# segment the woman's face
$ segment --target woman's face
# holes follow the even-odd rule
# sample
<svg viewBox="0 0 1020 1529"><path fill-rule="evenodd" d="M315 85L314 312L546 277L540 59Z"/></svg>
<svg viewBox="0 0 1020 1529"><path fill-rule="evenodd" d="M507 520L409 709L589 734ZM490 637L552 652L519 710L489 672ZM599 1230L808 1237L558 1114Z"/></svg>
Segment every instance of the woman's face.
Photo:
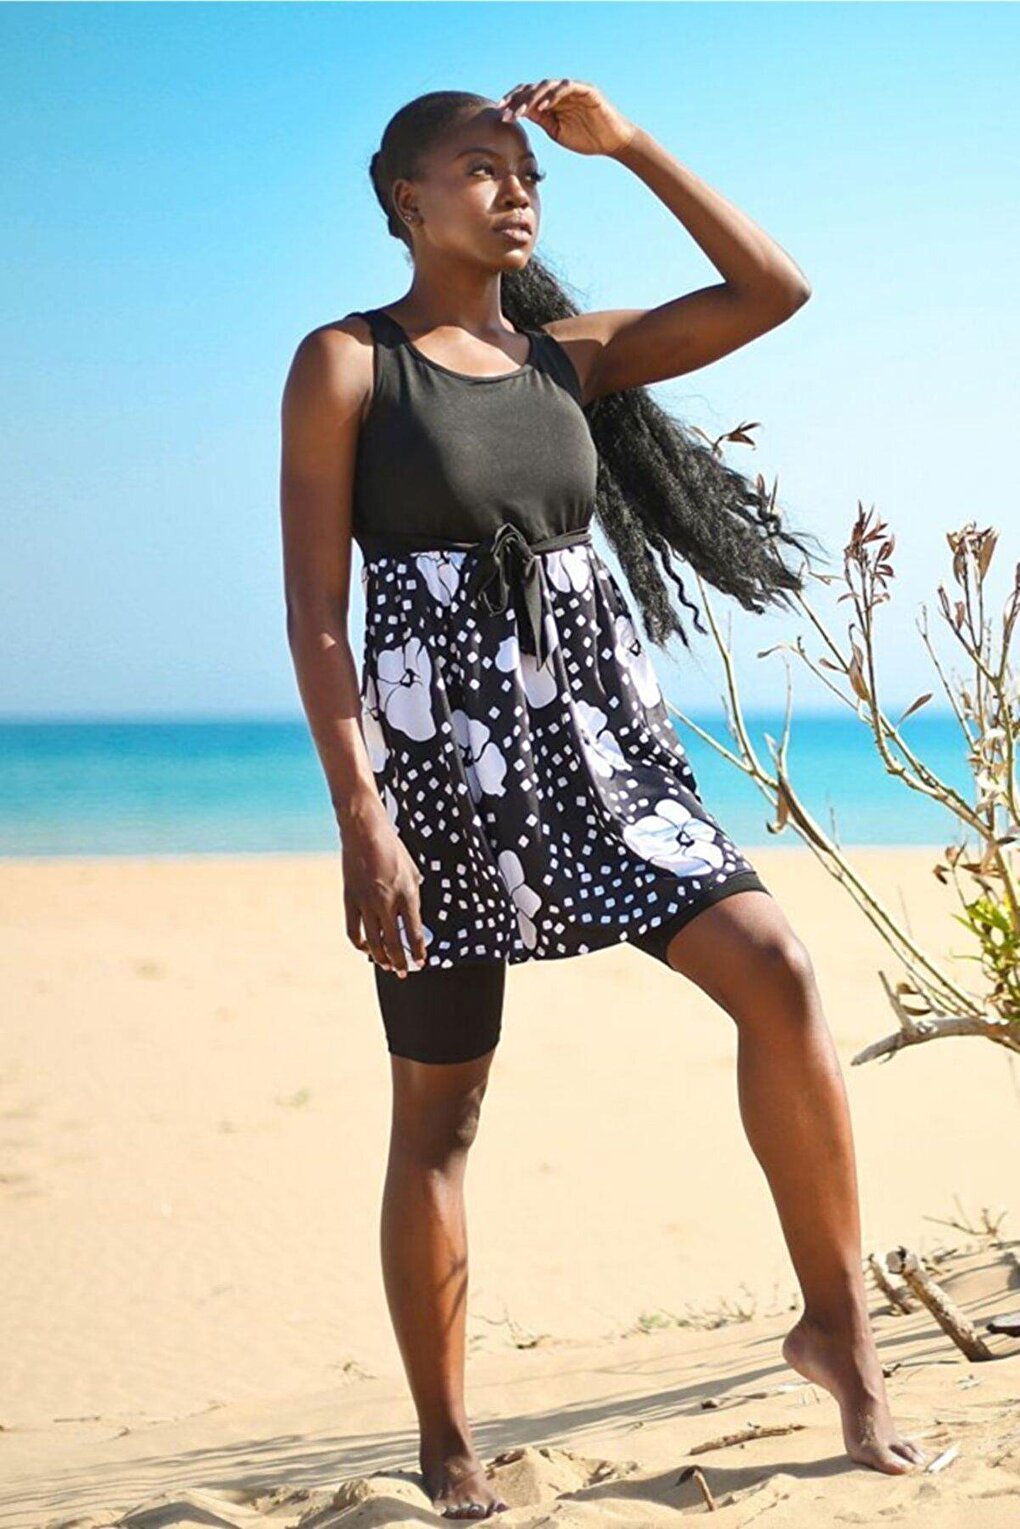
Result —
<svg viewBox="0 0 1020 1529"><path fill-rule="evenodd" d="M420 181L404 182L398 204L416 206L423 221L412 224L415 246L478 262L495 269L519 269L527 263L537 238L541 205L537 182L545 177L519 123L500 120L495 104L478 112L455 128L425 158L425 175ZM502 231L512 222L522 226L515 232Z"/></svg>

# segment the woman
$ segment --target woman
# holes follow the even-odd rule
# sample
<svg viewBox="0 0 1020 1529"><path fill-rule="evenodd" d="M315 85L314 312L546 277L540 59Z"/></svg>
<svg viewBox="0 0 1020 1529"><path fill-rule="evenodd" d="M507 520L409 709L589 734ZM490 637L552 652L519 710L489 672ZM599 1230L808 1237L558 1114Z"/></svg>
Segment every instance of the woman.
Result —
<svg viewBox="0 0 1020 1529"><path fill-rule="evenodd" d="M625 939L702 987L737 1024L741 1119L770 1184L806 1307L781 1348L786 1362L836 1396L849 1456L884 1473L908 1471L925 1458L891 1421L863 1283L855 1163L843 1082L807 952L755 870L703 804L622 591L590 541L594 514L616 550L652 642L683 632L655 557L694 615L670 556L676 551L716 587L757 612L801 585L779 548L795 545L762 493L656 405L645 386L704 366L785 321L810 295L802 272L768 236L584 82L550 79L519 85L500 99L437 91L411 101L388 124L370 174L391 233L405 242L415 274L403 299L313 330L299 343L284 391L282 493L289 647L340 828L347 937L370 957L392 1065L393 1125L381 1225L385 1290L420 1422L419 1458L426 1490L445 1517L483 1517L505 1509L474 1449L463 1400L467 1271L462 1180L500 1030L506 964L581 954ZM616 159L648 186L698 242L724 279L653 309L579 312L534 253L543 175L519 120L526 116L564 149ZM362 551L367 626L361 685L345 629L353 539Z"/></svg>

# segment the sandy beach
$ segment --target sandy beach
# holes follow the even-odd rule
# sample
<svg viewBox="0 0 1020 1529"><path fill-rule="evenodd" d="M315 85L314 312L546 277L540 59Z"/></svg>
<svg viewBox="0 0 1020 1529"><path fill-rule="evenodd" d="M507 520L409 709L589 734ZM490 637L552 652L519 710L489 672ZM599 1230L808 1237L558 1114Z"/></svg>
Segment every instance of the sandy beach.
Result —
<svg viewBox="0 0 1020 1529"><path fill-rule="evenodd" d="M339 856L9 861L0 864L5 1002L0 1190L4 1212L0 1526L311 1525L378 1526L441 1523L417 1482L415 1418L384 1302L377 1225L389 1130L389 1066L369 963L344 937ZM783 1364L778 1345L801 1305L766 1181L745 1140L737 1107L733 1022L686 980L627 945L573 959L510 968L504 1026L467 1175L470 1246L468 1405L477 1444L512 1506L504 1525L655 1525L712 1508L729 1524L919 1523L939 1529L1015 1524L1020 1503L1020 1340L988 1336L995 1360L968 1362L922 1308L901 1315L873 1288L872 1309L895 1419L933 1455L956 1448L943 1470L892 1478L846 1459L835 1402ZM751 855L811 952L851 1096L866 1251L906 1243L931 1260L943 1285L976 1325L1020 1307L1016 1150L1020 1067L991 1043L960 1039L913 1049L887 1065L850 1066L853 1054L895 1027L877 973L900 974L877 937L806 849L765 846ZM851 850L872 885L933 952L967 949L951 893L931 875L935 849ZM965 985L978 981L972 962L948 962ZM983 1209L1002 1219L998 1237L981 1233Z"/></svg>

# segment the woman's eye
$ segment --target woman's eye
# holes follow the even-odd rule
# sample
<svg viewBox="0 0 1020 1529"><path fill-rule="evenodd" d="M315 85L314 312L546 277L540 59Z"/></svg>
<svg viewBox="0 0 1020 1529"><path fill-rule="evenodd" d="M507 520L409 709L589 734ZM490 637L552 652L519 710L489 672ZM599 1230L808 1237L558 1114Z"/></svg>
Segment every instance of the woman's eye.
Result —
<svg viewBox="0 0 1020 1529"><path fill-rule="evenodd" d="M524 179L529 179L536 184L546 178L547 171L530 171L525 173ZM486 170L494 172L494 167L490 164L482 164L472 167L471 173L474 174L481 170Z"/></svg>

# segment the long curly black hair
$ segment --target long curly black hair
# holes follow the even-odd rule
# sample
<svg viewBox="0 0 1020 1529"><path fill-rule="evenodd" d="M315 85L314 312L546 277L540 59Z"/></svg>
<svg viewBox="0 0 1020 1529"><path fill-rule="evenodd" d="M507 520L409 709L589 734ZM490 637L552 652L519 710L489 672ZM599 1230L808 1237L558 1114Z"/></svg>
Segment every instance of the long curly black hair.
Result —
<svg viewBox="0 0 1020 1529"><path fill-rule="evenodd" d="M650 641L663 649L676 632L689 650L689 640L655 559L675 585L698 630L705 634L698 607L690 601L671 557L676 553L713 587L737 599L744 608L761 614L769 604L792 604L789 592L803 589L802 575L782 560L779 543L797 547L810 563L807 541L822 545L812 533L793 534L782 528L774 497L767 494L760 474L755 483L723 462L717 451L659 405L643 385L592 399L584 409L599 458L594 515L618 558ZM394 181L424 176L423 156L463 119L497 103L483 95L449 90L426 93L408 102L390 118L368 170L390 234L413 250L410 232L394 208L390 193ZM501 277L501 305L505 315L517 329L535 328L581 311L549 267L533 254L525 266Z"/></svg>

